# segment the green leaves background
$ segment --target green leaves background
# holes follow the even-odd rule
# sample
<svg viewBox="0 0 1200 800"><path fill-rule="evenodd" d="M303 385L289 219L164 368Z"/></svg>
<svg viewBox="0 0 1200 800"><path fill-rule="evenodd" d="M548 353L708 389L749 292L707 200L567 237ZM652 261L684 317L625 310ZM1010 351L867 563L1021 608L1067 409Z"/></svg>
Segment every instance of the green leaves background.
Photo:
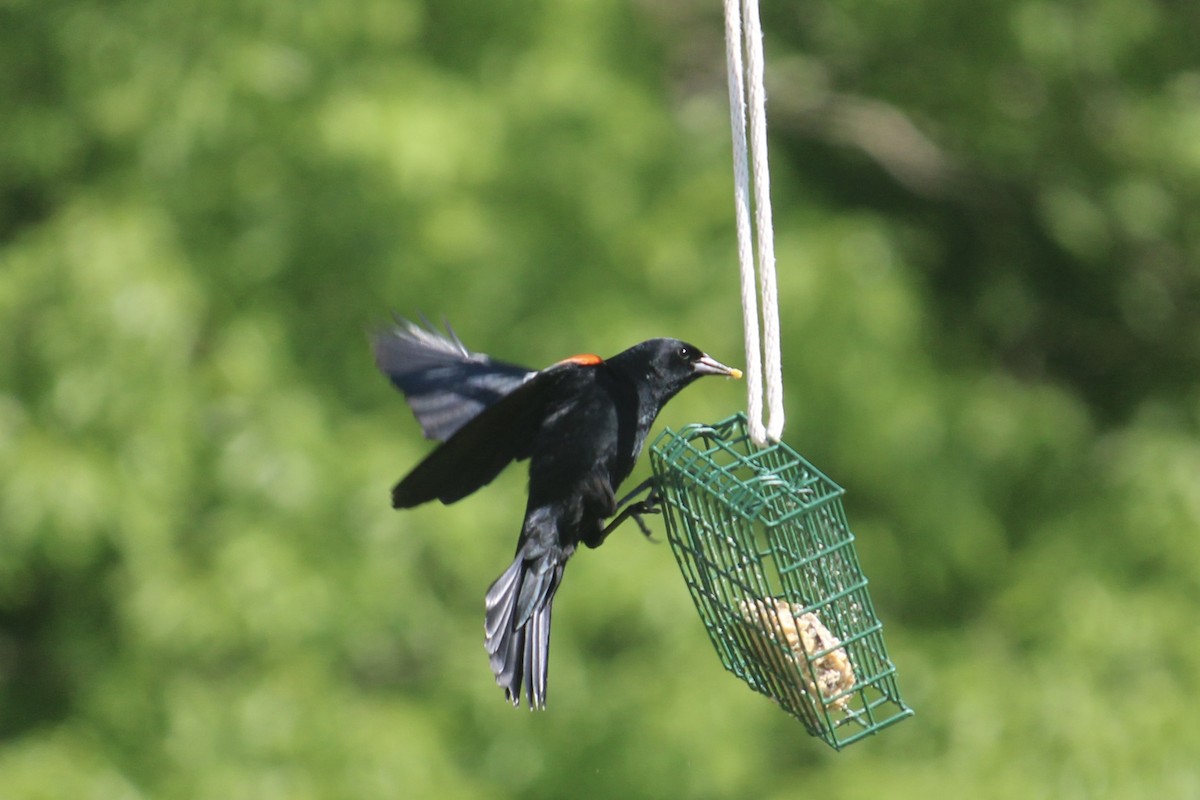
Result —
<svg viewBox="0 0 1200 800"><path fill-rule="evenodd" d="M398 398L374 371L363 333L393 312L445 314L472 347L535 366L584 350L609 354L650 335L680 335L732 364L741 362L720 9L664 0L555 3L380 2L214 3L0 1L0 555L0 796L15 798L731 797L866 796L1190 797L1200 791L1193 706L1200 696L1194 613L1200 594L1200 302L1200 76L1194 58L1195 8L1119 0L1095 4L768 2L764 11L790 442L849 489L847 506L905 695L919 716L837 755L719 669L668 551L628 533L575 560L557 607L549 712L537 716L505 707L481 649L482 593L510 556L524 499L520 469L465 503L398 514L388 508L388 487L428 449ZM666 425L722 417L744 405L741 385L715 382L682 395L662 417Z"/></svg>

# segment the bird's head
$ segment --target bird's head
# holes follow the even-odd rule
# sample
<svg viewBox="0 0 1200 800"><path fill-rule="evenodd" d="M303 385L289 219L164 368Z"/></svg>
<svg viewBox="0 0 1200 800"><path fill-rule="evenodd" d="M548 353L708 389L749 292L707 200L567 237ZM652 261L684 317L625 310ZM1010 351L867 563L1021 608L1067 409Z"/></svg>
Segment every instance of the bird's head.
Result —
<svg viewBox="0 0 1200 800"><path fill-rule="evenodd" d="M738 379L742 377L741 370L724 365L691 344L679 340L663 339L657 341L656 349L657 353L656 366L659 373L670 380L682 380L686 383L693 379L707 375L720 375Z"/></svg>
<svg viewBox="0 0 1200 800"><path fill-rule="evenodd" d="M640 391L648 392L661 405L694 380L707 375L719 375L739 379L742 375L741 371L722 364L694 345L677 339L664 338L645 341L609 359L608 363L638 377Z"/></svg>

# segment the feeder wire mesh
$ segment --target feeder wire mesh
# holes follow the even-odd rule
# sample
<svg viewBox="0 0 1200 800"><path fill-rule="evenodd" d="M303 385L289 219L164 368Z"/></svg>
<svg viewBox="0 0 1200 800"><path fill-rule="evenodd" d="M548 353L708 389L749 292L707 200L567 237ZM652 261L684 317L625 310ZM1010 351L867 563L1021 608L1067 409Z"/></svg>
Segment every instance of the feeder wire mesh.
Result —
<svg viewBox="0 0 1200 800"><path fill-rule="evenodd" d="M668 538L699 614L725 667L801 721L810 732L838 750L912 714L899 695L894 668L885 651L881 625L874 611L840 499L844 490L782 442L759 447L750 440L744 415L738 414L713 425L689 425L677 432L665 429L651 446L651 461L661 499Z"/></svg>

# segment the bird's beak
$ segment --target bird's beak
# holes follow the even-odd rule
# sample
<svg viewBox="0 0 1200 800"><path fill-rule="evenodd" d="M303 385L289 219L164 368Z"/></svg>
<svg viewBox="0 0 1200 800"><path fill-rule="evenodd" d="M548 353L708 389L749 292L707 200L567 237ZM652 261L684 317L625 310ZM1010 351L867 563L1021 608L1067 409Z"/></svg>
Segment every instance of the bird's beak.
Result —
<svg viewBox="0 0 1200 800"><path fill-rule="evenodd" d="M694 363L694 372L698 375L723 375L738 379L742 378L742 371L722 364L711 357L705 354Z"/></svg>

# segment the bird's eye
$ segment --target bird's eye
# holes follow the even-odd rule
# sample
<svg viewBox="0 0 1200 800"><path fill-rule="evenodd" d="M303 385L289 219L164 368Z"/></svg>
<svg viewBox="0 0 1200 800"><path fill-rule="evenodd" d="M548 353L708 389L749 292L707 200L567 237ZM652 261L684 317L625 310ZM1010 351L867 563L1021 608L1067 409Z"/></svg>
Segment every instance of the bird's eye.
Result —
<svg viewBox="0 0 1200 800"><path fill-rule="evenodd" d="M689 347L685 346L681 346L677 351L677 355L682 359L686 361L691 360L692 356L692 351Z"/></svg>

